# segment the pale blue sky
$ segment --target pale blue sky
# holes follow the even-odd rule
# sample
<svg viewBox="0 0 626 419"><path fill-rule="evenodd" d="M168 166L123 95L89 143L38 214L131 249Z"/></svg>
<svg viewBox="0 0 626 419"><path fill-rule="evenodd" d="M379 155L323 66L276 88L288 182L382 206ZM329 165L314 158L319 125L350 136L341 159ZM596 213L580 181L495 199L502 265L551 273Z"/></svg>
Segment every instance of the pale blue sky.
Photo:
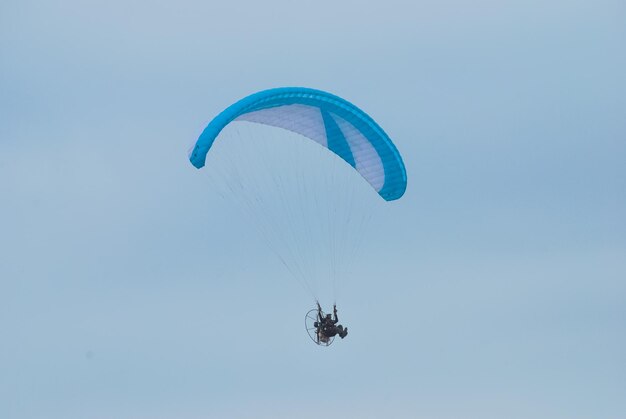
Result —
<svg viewBox="0 0 626 419"><path fill-rule="evenodd" d="M55 1L2 1L0 7L0 418L97 418L626 418L626 164L626 7L623 1L431 1L427 2L287 1L241 2ZM338 94L361 106L385 128L403 154L409 176L408 194L385 213L390 217L365 249L359 280L346 282L342 312L352 331L348 339L323 351L311 344L302 329L302 316L311 303L264 247L203 190L207 185L186 160L186 149L217 111L252 91L286 85L310 86ZM281 319L277 337L270 340L261 324L267 318ZM386 325L389 333L374 337Z"/></svg>

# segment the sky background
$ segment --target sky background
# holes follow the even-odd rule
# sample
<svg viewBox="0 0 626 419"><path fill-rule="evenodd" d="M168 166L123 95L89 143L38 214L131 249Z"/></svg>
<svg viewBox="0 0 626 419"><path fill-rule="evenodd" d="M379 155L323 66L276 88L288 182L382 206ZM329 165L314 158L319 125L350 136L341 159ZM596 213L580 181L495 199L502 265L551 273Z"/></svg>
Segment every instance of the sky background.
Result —
<svg viewBox="0 0 626 419"><path fill-rule="evenodd" d="M3 0L0 9L0 418L88 419L124 418L626 418L626 2L616 1L304 1L220 2ZM304 332L301 318L312 302L264 247L224 205L214 200L198 171L189 164L185 153L209 120L225 106L256 90L291 85L315 87L345 97L372 115L391 136L404 157L410 182L405 197L391 205L364 250L353 277L346 279L341 311L351 335L327 349L314 346Z"/></svg>

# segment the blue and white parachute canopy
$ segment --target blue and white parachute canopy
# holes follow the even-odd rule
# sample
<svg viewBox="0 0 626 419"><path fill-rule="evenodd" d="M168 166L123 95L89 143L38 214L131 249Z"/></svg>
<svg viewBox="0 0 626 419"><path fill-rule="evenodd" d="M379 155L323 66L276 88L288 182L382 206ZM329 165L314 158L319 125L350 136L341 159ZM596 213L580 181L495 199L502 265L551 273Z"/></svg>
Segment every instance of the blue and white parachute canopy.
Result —
<svg viewBox="0 0 626 419"><path fill-rule="evenodd" d="M323 91L308 88L294 87L284 87L261 91L246 97L228 107L212 120L199 137L189 156L191 163L197 168L201 168L205 165L206 155L217 137L224 127L233 121L248 121L281 128L303 135L325 147L340 157L357 170L366 181L387 201L399 199L405 193L407 180L405 168L400 154L390 139L380 126L364 112L349 102L339 97Z"/></svg>

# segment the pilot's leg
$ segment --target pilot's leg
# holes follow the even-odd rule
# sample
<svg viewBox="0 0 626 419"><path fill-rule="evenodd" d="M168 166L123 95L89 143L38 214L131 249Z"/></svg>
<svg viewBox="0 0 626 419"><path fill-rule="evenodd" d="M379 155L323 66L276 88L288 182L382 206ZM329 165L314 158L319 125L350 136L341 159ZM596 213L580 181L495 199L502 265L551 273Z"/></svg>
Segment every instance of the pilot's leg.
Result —
<svg viewBox="0 0 626 419"><path fill-rule="evenodd" d="M347 328L345 328L341 325L338 325L337 327L338 333L339 335L342 339L346 337L348 332Z"/></svg>

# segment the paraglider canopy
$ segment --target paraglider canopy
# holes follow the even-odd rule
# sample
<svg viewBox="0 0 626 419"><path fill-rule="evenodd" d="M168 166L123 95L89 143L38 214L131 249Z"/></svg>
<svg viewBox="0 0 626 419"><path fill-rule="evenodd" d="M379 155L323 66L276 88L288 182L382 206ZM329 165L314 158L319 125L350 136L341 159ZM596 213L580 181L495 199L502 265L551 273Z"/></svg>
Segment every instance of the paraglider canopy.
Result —
<svg viewBox="0 0 626 419"><path fill-rule="evenodd" d="M197 168L202 168L205 164L207 154L217 137L224 127L233 121L248 121L281 128L301 134L327 148L356 169L363 178L387 201L396 200L404 194L407 180L405 168L400 154L390 139L380 126L364 112L349 102L339 97L323 91L299 87L284 87L266 90L247 96L227 108L214 118L204 130L189 154L190 162Z"/></svg>

